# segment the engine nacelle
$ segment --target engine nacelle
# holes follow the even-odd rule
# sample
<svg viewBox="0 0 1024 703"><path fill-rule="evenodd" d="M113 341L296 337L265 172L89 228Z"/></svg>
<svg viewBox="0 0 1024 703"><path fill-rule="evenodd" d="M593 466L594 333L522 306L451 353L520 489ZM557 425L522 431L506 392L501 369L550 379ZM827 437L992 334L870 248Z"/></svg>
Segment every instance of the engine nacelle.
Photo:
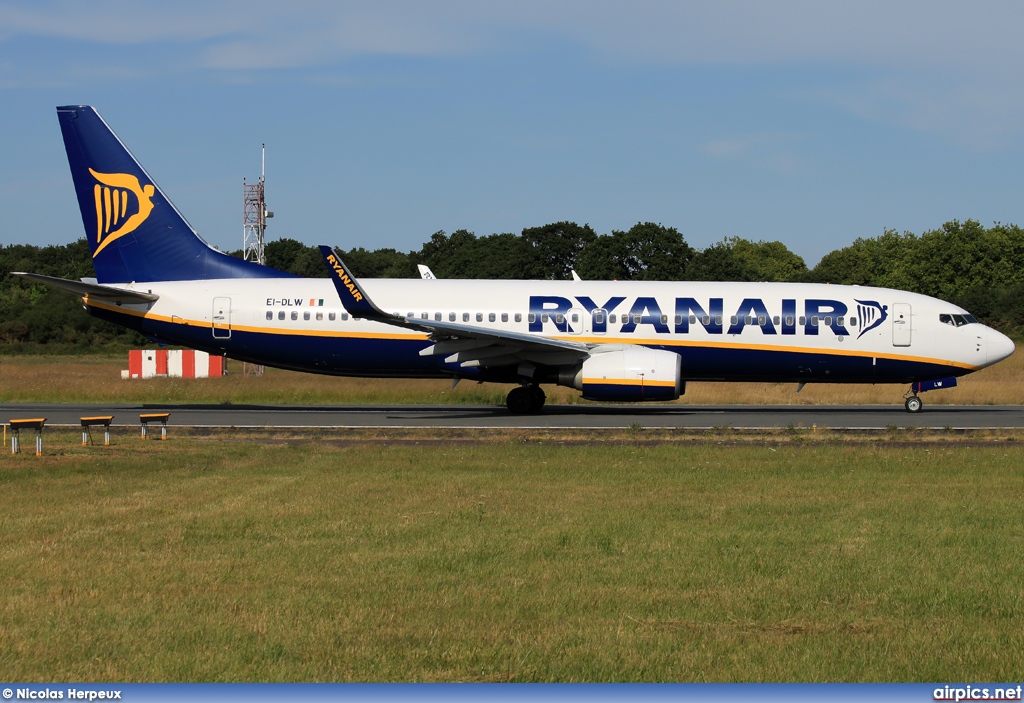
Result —
<svg viewBox="0 0 1024 703"><path fill-rule="evenodd" d="M651 349L639 345L601 351L600 347L594 350L570 378L564 378L564 385L570 385L582 391L584 398L589 400L630 402L674 400L680 396L683 388L681 377L681 357L673 352Z"/></svg>

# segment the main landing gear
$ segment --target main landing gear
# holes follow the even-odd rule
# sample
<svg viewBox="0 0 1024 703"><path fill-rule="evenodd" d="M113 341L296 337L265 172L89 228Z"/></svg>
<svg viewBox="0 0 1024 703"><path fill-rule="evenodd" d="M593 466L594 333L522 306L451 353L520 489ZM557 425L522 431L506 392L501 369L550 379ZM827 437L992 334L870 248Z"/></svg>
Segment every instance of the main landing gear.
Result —
<svg viewBox="0 0 1024 703"><path fill-rule="evenodd" d="M513 388L508 394L506 400L506 404L511 413L517 415L533 414L539 412L545 403L546 398L545 394L539 385L530 385Z"/></svg>

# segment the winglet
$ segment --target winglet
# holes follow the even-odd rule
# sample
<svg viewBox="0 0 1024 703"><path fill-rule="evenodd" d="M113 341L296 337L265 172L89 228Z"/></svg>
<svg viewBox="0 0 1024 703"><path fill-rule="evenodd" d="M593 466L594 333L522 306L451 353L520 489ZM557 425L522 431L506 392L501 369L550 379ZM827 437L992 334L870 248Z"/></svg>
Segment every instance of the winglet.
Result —
<svg viewBox="0 0 1024 703"><path fill-rule="evenodd" d="M368 298L360 285L346 265L329 246L321 245L319 249L330 272L331 278L337 290L343 306L353 317L373 319L389 318L393 317L379 308Z"/></svg>

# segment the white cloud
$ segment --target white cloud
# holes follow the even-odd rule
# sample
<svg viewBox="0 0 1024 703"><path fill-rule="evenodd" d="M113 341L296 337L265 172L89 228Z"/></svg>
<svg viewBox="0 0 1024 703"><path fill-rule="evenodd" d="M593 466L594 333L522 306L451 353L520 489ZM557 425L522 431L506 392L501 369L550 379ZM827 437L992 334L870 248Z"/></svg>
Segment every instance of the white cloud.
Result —
<svg viewBox="0 0 1024 703"><path fill-rule="evenodd" d="M800 162L794 151L794 145L801 139L800 135L789 133L756 133L709 141L699 146L698 151L718 160L743 161L765 170L781 174L791 174L798 170Z"/></svg>
<svg viewBox="0 0 1024 703"><path fill-rule="evenodd" d="M929 1L867 0L852 3L794 0L768 3L757 0L672 1L542 0L503 2L380 0L371 3L298 0L288 3L266 0L180 0L174 3L152 4L115 0L85 3L65 2L9 2L0 7L0 25L8 35L50 36L110 43L135 43L153 41L239 43L266 48L280 47L278 57L291 67L327 54L389 53L417 55L453 54L504 45L499 37L516 28L566 35L601 54L628 60L741 64L822 62L930 69L941 66L954 71L1017 65L1016 33L1024 23L1024 3L967 3L938 0Z"/></svg>
<svg viewBox="0 0 1024 703"><path fill-rule="evenodd" d="M877 78L847 80L815 95L863 117L946 135L981 148L992 148L1024 122L1024 98L1017 98L1024 74L1015 36L1024 24L1024 4L1013 2L966 3L953 0L860 0L856 2L827 2L823 0L710 0L683 2L668 0L521 0L513 2L385 0L341 3L325 0L211 0L153 4L124 0L30 2L23 0L0 5L1 46L19 37L71 39L113 46L158 43L166 50L161 59L165 70L213 70L225 73L241 70L284 68L323 69L358 55L438 56L521 50L523 34L552 42L566 40L584 48L598 61L687 65L709 64L807 69L817 73L869 72ZM8 69L6 83L16 82ZM39 75L27 66L25 75Z"/></svg>
<svg viewBox="0 0 1024 703"><path fill-rule="evenodd" d="M739 156L748 152L751 147L750 140L734 139L716 140L708 142L700 147L701 151L713 157L720 158L727 158Z"/></svg>

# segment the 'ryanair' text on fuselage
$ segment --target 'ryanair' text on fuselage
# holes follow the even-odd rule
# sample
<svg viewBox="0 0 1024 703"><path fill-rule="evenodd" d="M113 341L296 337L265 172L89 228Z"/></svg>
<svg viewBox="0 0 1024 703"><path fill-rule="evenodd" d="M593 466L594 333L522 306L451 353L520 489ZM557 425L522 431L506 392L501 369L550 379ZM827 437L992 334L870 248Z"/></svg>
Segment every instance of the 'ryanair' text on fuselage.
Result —
<svg viewBox="0 0 1024 703"><path fill-rule="evenodd" d="M700 302L694 297L676 297L673 305L667 308L654 297L637 297L628 309L624 305L626 296L614 296L605 301L598 301L586 296L576 296L574 301L562 296L530 296L529 332L541 333L552 328L560 332L569 333L581 331L570 326L570 315L573 308L591 312L591 330L595 333L606 333L615 315L619 318L617 333L630 334L646 324L657 334L689 334L691 326L699 326L708 334L740 334L747 327L756 327L765 335L796 335L800 327L805 335L817 335L822 327L829 329L837 336L850 336L848 326L859 331L859 336L879 326L888 316L888 306L874 301L856 300L862 318L847 317L849 306L842 301L827 299L783 299L778 310L770 310L762 299L746 297L728 317L724 313L724 298L710 298Z"/></svg>

